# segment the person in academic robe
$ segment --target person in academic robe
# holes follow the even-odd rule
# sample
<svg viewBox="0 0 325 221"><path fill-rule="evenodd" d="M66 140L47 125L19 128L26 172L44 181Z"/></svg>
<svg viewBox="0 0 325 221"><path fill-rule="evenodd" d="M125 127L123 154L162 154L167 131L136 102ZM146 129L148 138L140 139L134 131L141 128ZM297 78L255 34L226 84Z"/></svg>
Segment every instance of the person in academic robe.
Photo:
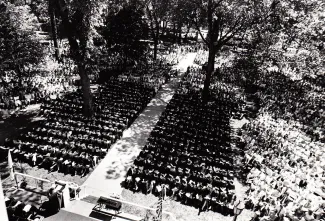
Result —
<svg viewBox="0 0 325 221"><path fill-rule="evenodd" d="M146 179L142 179L141 184L141 191L143 194L147 194L149 187L149 181Z"/></svg>
<svg viewBox="0 0 325 221"><path fill-rule="evenodd" d="M46 155L42 163L41 162L41 166L45 168L45 169L49 169L53 166L54 162L54 158L50 156L50 154L49 154L47 155Z"/></svg>

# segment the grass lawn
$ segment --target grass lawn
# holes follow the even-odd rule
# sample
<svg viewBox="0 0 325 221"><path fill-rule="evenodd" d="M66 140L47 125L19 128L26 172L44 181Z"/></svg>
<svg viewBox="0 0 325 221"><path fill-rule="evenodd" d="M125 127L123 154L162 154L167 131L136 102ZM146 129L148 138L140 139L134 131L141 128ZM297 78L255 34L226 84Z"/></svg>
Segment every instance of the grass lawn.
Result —
<svg viewBox="0 0 325 221"><path fill-rule="evenodd" d="M211 211L203 212L199 216L198 213L199 212L196 208L184 205L178 202L168 199L163 202L163 211L169 212L173 214L178 221L232 221L234 217L228 216L224 216L220 214ZM129 190L123 189L122 196L123 200L154 208L156 208L157 203L159 199L153 195L145 195L141 193L134 193ZM142 217L145 217L146 213L146 210L127 205L123 205L123 212L129 213L135 215ZM250 221L253 215L252 211L245 210L241 214L237 219L237 221ZM164 215L163 220L174 220L171 218ZM151 214L155 214L152 211Z"/></svg>

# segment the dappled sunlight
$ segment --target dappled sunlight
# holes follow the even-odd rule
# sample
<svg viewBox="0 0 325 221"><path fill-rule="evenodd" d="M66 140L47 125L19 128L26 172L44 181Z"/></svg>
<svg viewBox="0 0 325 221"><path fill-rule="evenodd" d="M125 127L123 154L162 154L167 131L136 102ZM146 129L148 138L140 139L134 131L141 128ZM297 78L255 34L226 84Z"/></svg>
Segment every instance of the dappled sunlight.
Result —
<svg viewBox="0 0 325 221"><path fill-rule="evenodd" d="M31 125L40 121L44 120L44 118L40 117L37 116L39 112L40 105L28 105L24 110L16 112L15 115L12 115L0 121L0 144L4 143L5 138L13 138L17 136L21 130Z"/></svg>
<svg viewBox="0 0 325 221"><path fill-rule="evenodd" d="M196 56L196 53L189 53L177 66L176 64L176 69L178 69L182 71L186 71L187 67L192 65L194 60Z"/></svg>
<svg viewBox="0 0 325 221"><path fill-rule="evenodd" d="M164 106L166 102L163 100L156 98L152 100L148 105L149 106L159 107L160 106Z"/></svg>
<svg viewBox="0 0 325 221"><path fill-rule="evenodd" d="M100 194L107 193L114 193L118 194L122 193L122 189L121 184L125 177L128 170L132 165L134 161L139 154L146 143L159 118L164 111L167 105L172 98L182 75L177 76L179 77L173 79L162 87L144 110L128 129L124 131L122 138L112 145L106 156L91 174L84 184L91 187L96 187L96 193ZM191 53L185 57L180 66L176 68L182 67L185 71L189 65L193 64L195 53Z"/></svg>
<svg viewBox="0 0 325 221"><path fill-rule="evenodd" d="M15 198L15 200L23 202L26 204L30 204L36 206L40 206L43 201L47 200L47 196L46 198L44 195L37 193L36 189L34 188L30 188L30 191L25 190L21 189L11 189L6 192L7 197L11 198L11 197Z"/></svg>
<svg viewBox="0 0 325 221"><path fill-rule="evenodd" d="M134 134L132 130L130 128L126 130L123 132L123 137L130 137Z"/></svg>
<svg viewBox="0 0 325 221"><path fill-rule="evenodd" d="M168 199L163 202L163 211L170 212L175 216L178 221L194 221L198 220L213 221L233 221L233 217L229 216L225 216L221 214L210 211L206 212L202 212L198 217L198 209L184 205L179 202ZM158 198L153 195L147 195L140 193L134 193L131 191L123 188L122 196L125 200L142 205L147 205L150 207L154 208L158 202ZM246 210L245 209L239 217L238 217L237 221L250 221L253 216L253 212ZM125 208L127 212L132 212L132 208L128 207L129 208Z"/></svg>
<svg viewBox="0 0 325 221"><path fill-rule="evenodd" d="M47 120L43 117L35 117L31 119L31 122L35 122Z"/></svg>
<svg viewBox="0 0 325 221"><path fill-rule="evenodd" d="M242 128L244 124L248 123L249 121L245 118L244 118L240 120L232 119L231 118L230 124L231 122L231 127L234 129Z"/></svg>
<svg viewBox="0 0 325 221"><path fill-rule="evenodd" d="M168 103L172 98L174 94L174 91L170 91L172 92L167 93L169 92L162 94L161 95L159 98L159 100L163 101L164 103Z"/></svg>
<svg viewBox="0 0 325 221"><path fill-rule="evenodd" d="M170 101L174 94L174 89L172 87L173 81L168 85L171 87L160 89L162 90L158 92L155 98L153 98L151 102L147 105L149 106L160 107L164 108L169 101Z"/></svg>

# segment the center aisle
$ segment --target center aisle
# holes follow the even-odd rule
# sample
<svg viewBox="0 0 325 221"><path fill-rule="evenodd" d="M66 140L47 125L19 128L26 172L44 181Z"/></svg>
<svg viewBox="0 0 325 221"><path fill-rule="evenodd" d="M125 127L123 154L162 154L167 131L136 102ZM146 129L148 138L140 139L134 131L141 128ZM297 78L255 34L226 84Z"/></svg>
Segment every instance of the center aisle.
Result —
<svg viewBox="0 0 325 221"><path fill-rule="evenodd" d="M84 183L87 187L87 195L97 196L95 197L104 196L108 196L112 194L120 195L122 192L121 182L124 181L127 171L144 146L151 132L154 128L164 110L174 94L176 89L175 85L179 82L184 72L186 71L187 67L193 65L196 53L190 53L173 68L178 69L182 72L177 78L173 79L162 87L144 110L131 126L130 128L123 133L123 137L112 146L107 155L95 169Z"/></svg>

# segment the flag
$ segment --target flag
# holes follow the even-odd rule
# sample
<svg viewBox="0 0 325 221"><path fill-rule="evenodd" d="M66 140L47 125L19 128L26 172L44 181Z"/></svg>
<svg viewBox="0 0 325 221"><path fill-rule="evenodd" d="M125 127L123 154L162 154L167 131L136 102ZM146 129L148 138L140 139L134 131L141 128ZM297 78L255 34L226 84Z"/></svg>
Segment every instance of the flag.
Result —
<svg viewBox="0 0 325 221"><path fill-rule="evenodd" d="M8 152L8 167L10 171L10 176L11 180L14 180L14 172L13 163L11 155L10 150Z"/></svg>
<svg viewBox="0 0 325 221"><path fill-rule="evenodd" d="M159 197L156 211L157 215L157 221L161 221L162 219L162 202L163 204L162 190L159 195Z"/></svg>

